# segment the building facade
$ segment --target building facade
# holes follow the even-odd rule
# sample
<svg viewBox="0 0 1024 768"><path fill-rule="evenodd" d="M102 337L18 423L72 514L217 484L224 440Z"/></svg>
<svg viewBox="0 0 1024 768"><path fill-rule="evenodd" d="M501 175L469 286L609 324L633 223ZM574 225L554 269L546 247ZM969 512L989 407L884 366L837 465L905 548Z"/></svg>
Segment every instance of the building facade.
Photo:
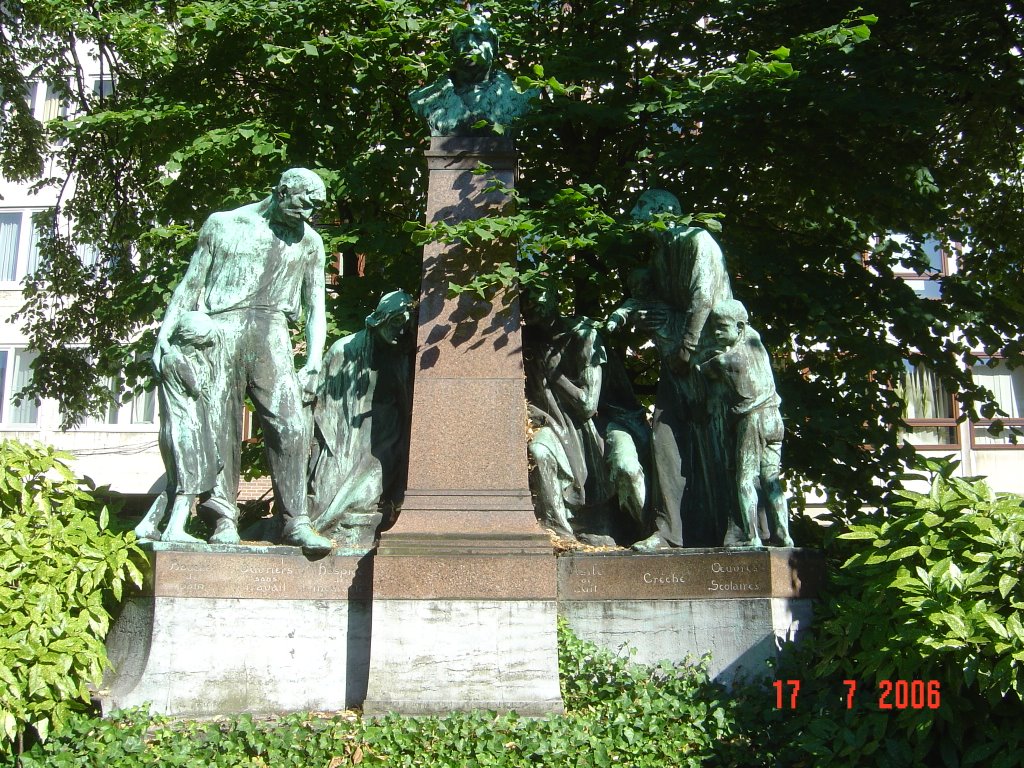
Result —
<svg viewBox="0 0 1024 768"><path fill-rule="evenodd" d="M163 467L157 444L156 396L152 391L109 408L102 417L90 418L73 430L61 431L61 415L54 401L15 401L15 395L29 382L34 354L29 348L23 327L12 317L23 304L23 281L38 265L38 230L32 216L57 204L58 190L52 186L34 192L30 184L16 184L0 177L0 437L47 443L73 454L75 471L90 478L98 485L110 485L112 490L128 495L152 495L163 486ZM68 116L68 108L61 89L43 81L30 81L25 97L38 120L45 121ZM106 94L113 84L96 69L85 82L97 94ZM96 261L93 250L85 248L78 253L87 267ZM62 170L53 164L43 170L46 176L61 176ZM118 382L110 381L111 388L118 388Z"/></svg>
<svg viewBox="0 0 1024 768"><path fill-rule="evenodd" d="M1004 429L997 436L989 431L994 422L990 419L974 420L964 419L955 395L947 390L938 376L925 368L907 363L900 389L905 405L905 420L908 427L903 437L925 455L952 456L960 461L959 475L968 476L986 476L994 489L1024 494L1024 437L1017 444L1012 441L1010 430ZM999 419L1003 426L1024 429L1024 367L1011 368L1004 359L982 357L971 369L972 377L992 392L1001 409L1008 415ZM942 249L936 241L925 242L931 268L922 275L907 270L902 276L918 296L941 302L939 278L956 272L956 257Z"/></svg>

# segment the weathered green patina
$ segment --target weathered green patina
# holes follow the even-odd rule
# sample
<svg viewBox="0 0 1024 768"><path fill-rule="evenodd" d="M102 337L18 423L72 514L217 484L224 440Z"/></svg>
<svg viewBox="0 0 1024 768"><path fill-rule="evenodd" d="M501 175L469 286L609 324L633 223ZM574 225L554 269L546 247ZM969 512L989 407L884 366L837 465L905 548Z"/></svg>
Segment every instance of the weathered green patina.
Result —
<svg viewBox="0 0 1024 768"><path fill-rule="evenodd" d="M704 229L670 224L666 229L648 229L653 247L648 265L635 279L636 296L608 319L612 328L630 318L653 339L662 360L652 422L653 506L657 531L633 547L646 552L671 547L720 545L725 536L721 497L727 484L724 445L708 432L702 379L691 374L691 360L698 347L704 325L714 305L733 296L723 253L713 237ZM657 213L680 214L682 210L676 197L665 190L648 190L640 196L630 215L638 222L650 221Z"/></svg>
<svg viewBox="0 0 1024 768"><path fill-rule="evenodd" d="M239 472L243 402L249 396L262 425L277 510L283 519L283 541L312 552L329 552L332 542L312 531L306 508L306 467L310 433L303 400L311 400L320 371L326 335L323 241L308 223L315 207L325 201L325 185L315 173L306 169L286 170L270 196L258 203L211 215L200 232L198 245L183 280L175 290L162 323L153 357L153 367L162 380L174 330L184 312L198 311L209 316L219 339L210 356L211 373L208 392L208 422L216 435L222 466L210 495L199 500L203 509L216 521L210 543L238 544L236 500ZM288 326L304 313L306 317L307 359L297 377Z"/></svg>
<svg viewBox="0 0 1024 768"><path fill-rule="evenodd" d="M413 299L403 291L395 291L383 296L374 312L366 318L366 328L335 343L326 354L313 414L315 440L310 470L312 497L311 518L317 529L348 549L369 549L382 518L380 504L395 501L408 457L409 422L412 393L412 333Z"/></svg>
<svg viewBox="0 0 1024 768"><path fill-rule="evenodd" d="M165 491L159 495L134 532L140 540L195 543L200 541L183 530L198 496L212 491L222 465L217 451L215 438L208 418L210 387L210 361L205 353L211 350L217 342L217 330L208 315L193 310L180 315L169 338L170 346L162 357L158 392L160 407L159 446L165 467L166 481ZM170 516L167 527L161 535L159 528L169 506Z"/></svg>
<svg viewBox="0 0 1024 768"><path fill-rule="evenodd" d="M533 430L528 447L532 467L530 476L536 510L543 525L559 537L573 540L577 536L571 521L587 505L606 504L610 494L603 462L603 442L594 420L600 395L605 351L594 327L583 319L564 318L558 313L557 300L549 293L537 291L524 295L524 358L528 412Z"/></svg>
<svg viewBox="0 0 1024 768"><path fill-rule="evenodd" d="M733 298L724 255L712 236L702 228L678 226L670 222L665 229L649 229L653 247L649 262L629 277L630 298L610 315L604 326L608 331L633 323L648 334L662 359L652 427L653 505L656 531L632 547L640 552L686 546L763 547L759 526L759 501L764 505L770 543L790 547L787 506L779 478L783 429L770 361L756 331L749 327L746 309ZM681 214L677 198L663 190L649 190L641 195L631 214L637 222L651 221L657 214Z"/></svg>
<svg viewBox="0 0 1024 768"><path fill-rule="evenodd" d="M595 323L584 317L565 318L558 311L556 298L549 292L536 290L524 293L524 358L528 412L533 433L527 447L531 460L530 478L536 511L543 526L559 537L591 544L614 544L614 534L630 527L615 518L620 508L634 519L642 515L645 501L644 474L633 436L623 424L624 409L616 407L613 414L601 411L604 404L605 372L610 360Z"/></svg>
<svg viewBox="0 0 1024 768"><path fill-rule="evenodd" d="M779 478L783 436L784 432L770 359L756 330L749 326L747 309L737 300L726 300L715 306L708 320L707 347L700 356L703 361L695 368L713 384L707 388L708 412L719 417L711 419L709 425L714 436L725 441L732 454L729 465L736 496L731 524L724 542L726 546L762 546L758 528L759 497L765 509L771 545L793 546L788 530L788 509Z"/></svg>
<svg viewBox="0 0 1024 768"><path fill-rule="evenodd" d="M537 91L518 92L507 72L493 67L498 50L498 37L484 17L473 16L469 23L457 24L451 34L452 64L450 72L436 81L411 93L409 97L416 114L427 121L432 136L493 136L496 125L502 130L527 112L530 100L537 95Z"/></svg>

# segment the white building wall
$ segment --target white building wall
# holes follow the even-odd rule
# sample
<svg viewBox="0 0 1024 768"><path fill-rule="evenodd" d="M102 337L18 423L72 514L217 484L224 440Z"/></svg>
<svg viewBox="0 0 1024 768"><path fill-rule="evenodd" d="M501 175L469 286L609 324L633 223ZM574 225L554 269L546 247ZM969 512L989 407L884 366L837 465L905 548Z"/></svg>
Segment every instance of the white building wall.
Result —
<svg viewBox="0 0 1024 768"><path fill-rule="evenodd" d="M143 403L127 403L102 419L92 419L81 427L68 431L60 430L61 417L55 401L42 401L34 410L30 404L17 409L10 398L18 388L18 369L30 360L24 328L11 317L23 305L22 282L31 263L31 214L56 205L59 186L49 186L40 191L33 191L30 184L19 184L0 177L0 440L9 438L27 442L38 441L72 453L74 471L91 478L98 486L109 485L113 491L128 494L155 493L164 486L164 471L157 444L157 426L155 413L148 420L141 407ZM60 108L53 102L47 103L46 83L36 83L32 96L37 119L45 119ZM10 244L12 220L20 220L17 257L13 278L2 255L4 239ZM101 74L97 66L87 73L87 87L94 87ZM46 169L47 175L60 175L62 170L51 161ZM95 61L84 49L79 52L84 61Z"/></svg>

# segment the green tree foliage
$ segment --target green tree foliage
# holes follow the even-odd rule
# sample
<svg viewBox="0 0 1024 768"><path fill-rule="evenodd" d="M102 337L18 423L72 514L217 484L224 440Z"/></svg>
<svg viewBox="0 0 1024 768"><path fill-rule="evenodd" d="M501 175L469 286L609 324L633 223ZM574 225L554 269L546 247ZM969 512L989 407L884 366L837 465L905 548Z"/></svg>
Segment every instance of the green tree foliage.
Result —
<svg viewBox="0 0 1024 768"><path fill-rule="evenodd" d="M907 359L935 370L968 410L999 416L965 373L975 347L1019 363L1024 320L1019 213L1024 204L1021 158L1021 4L924 0L853 4L818 0L546 3L481 1L502 36L501 60L524 84L544 87L538 109L520 129L519 215L467 233L481 240L517 235L524 244L521 272L544 266L562 292L565 309L600 317L622 300L626 274L642 260L622 220L639 188L659 185L679 194L684 208L720 231L738 297L747 305L775 359L788 430L787 473L795 482L820 484L849 507L879 501L912 453L895 436L902 408L890 382ZM83 86L71 89L82 117L48 127L49 136L67 139L55 150L80 181L61 206L78 223L72 239L96 243L103 255L96 270L78 267L63 236L48 241L46 264L29 285L23 318L38 349L35 394L57 397L71 416L97 406L103 395L98 377L126 368L128 385L141 383L152 333L128 344L157 320L190 254L196 228L211 211L257 199L285 166L316 167L328 181L330 205L321 222L330 251L365 255L370 277L340 280L332 289L333 334L357 329L378 292L395 287L416 290L420 253L409 232L423 215L425 127L414 118L405 94L446 70L446 32L464 8L453 2L284 0L199 0L183 3L23 0L0 11L17 20L0 41L15 63L0 69L6 94L16 94L22 72L80 83L72 42L92 44L118 86L102 100ZM944 301L920 300L893 270L925 270L924 238L970 244L958 274L941 279ZM16 98L4 106L0 159L11 168L40 140ZM628 361L639 388L648 391L658 368L648 352ZM910 245L897 245L887 234L906 233ZM627 335L615 343L636 349L638 338Z"/></svg>
<svg viewBox="0 0 1024 768"><path fill-rule="evenodd" d="M29 728L44 741L51 728L60 728L74 711L89 710L92 689L99 685L108 660L103 642L110 624L109 601L119 601L127 581L141 586L140 552L129 539L107 531L108 509L73 475L66 463L71 457L44 446L28 446L8 440L0 442L0 606L0 755L7 753Z"/></svg>

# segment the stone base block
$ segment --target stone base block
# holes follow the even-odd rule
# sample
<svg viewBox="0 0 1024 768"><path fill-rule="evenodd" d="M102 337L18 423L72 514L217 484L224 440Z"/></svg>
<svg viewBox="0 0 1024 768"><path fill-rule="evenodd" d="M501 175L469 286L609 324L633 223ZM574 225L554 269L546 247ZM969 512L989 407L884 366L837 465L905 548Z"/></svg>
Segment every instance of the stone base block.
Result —
<svg viewBox="0 0 1024 768"><path fill-rule="evenodd" d="M373 639L369 688L364 708L365 713L438 714L476 709L512 710L525 715L539 715L563 711L558 679L555 600L425 600L387 599L374 601Z"/></svg>
<svg viewBox="0 0 1024 768"><path fill-rule="evenodd" d="M566 554L556 559L530 539L459 542L420 534L396 538L381 555L335 555L311 561L294 548L155 545L145 591L128 599L107 640L108 653L114 666L99 694L104 712L148 704L154 712L178 716L341 710L362 705L367 713L435 714L470 709L514 710L528 716L562 711L558 680L556 614L562 614L579 637L610 649L634 648L636 662L695 660L710 652L710 674L721 682L771 673L767 664L783 642L797 640L813 618L811 607L823 573L820 556L801 550L735 551L713 550L644 555L623 552Z"/></svg>
<svg viewBox="0 0 1024 768"><path fill-rule="evenodd" d="M723 550L688 550L663 554L641 555L628 553L568 554L559 558L559 612L579 637L611 650L632 653L631 658L640 663L696 661L710 652L709 674L716 680L728 684L739 678L763 677L772 674L767 660L775 658L783 642L797 641L812 619L812 604L823 577L823 563L816 553L782 548L756 551Z"/></svg>
<svg viewBox="0 0 1024 768"><path fill-rule="evenodd" d="M103 712L146 705L155 713L179 716L207 716L242 713L266 714L299 711L337 711L359 705L365 694L369 652L370 606L368 602L297 601L131 597L107 640L108 651L114 668L100 693Z"/></svg>
<svg viewBox="0 0 1024 768"><path fill-rule="evenodd" d="M370 645L371 605L369 592L371 559L354 556L334 556L311 561L294 548L278 547L251 550L237 546L223 552L194 547L156 544L151 555L151 575L142 594L128 598L106 641L112 666L99 693L103 712L148 704L153 712L178 716L202 716L241 713L266 714L305 710L332 711L358 706L365 697Z"/></svg>
<svg viewBox="0 0 1024 768"><path fill-rule="evenodd" d="M575 602L562 605L562 614L578 637L605 648L632 654L629 658L639 663L652 665L663 661L696 663L705 653L710 653L709 674L715 680L728 684L739 678L768 677L772 673L767 661L776 658L782 642L797 640L812 618L811 600L803 599L742 598L728 601L700 600L649 600Z"/></svg>
<svg viewBox="0 0 1024 768"><path fill-rule="evenodd" d="M563 711L558 678L556 620L556 563L550 548L538 549L532 536L499 538L450 535L442 539L424 534L392 534L385 535L374 563L373 637L367 698L363 710L369 713L427 714L478 709L513 710L530 716Z"/></svg>

